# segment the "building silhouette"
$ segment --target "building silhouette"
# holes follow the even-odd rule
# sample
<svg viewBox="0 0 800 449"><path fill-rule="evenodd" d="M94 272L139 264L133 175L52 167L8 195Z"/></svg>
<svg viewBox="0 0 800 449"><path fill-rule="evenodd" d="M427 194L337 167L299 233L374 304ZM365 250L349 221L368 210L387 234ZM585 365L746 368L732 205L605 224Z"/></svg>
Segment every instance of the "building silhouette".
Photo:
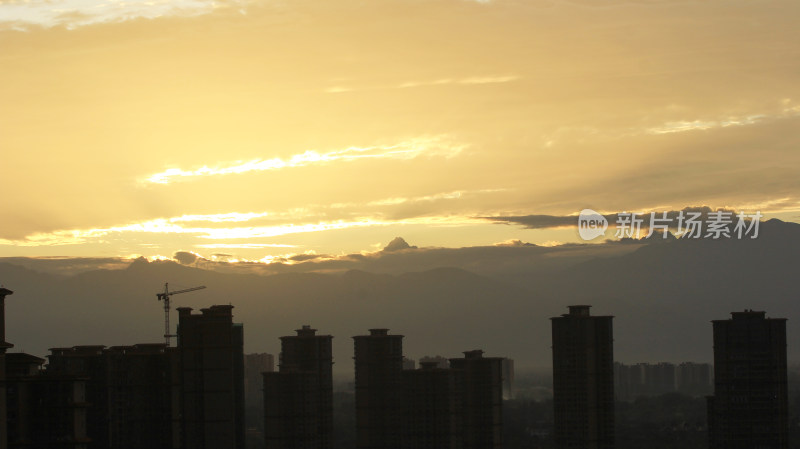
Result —
<svg viewBox="0 0 800 449"><path fill-rule="evenodd" d="M5 297L14 293L12 291L0 286L0 449L7 449L7 425L6 382L6 367L5 361L7 348L8 349L14 346L6 341L5 328Z"/></svg>
<svg viewBox="0 0 800 449"><path fill-rule="evenodd" d="M301 329L296 330L297 335L281 337L281 352L278 372L267 372L263 373L264 389L265 440L267 449L288 448L305 448L326 449L333 446L332 335L316 335L316 330L305 324Z"/></svg>
<svg viewBox="0 0 800 449"><path fill-rule="evenodd" d="M731 312L731 319L713 321L714 360L714 395L708 398L709 441L711 449L782 449L788 447L788 407L786 341L786 318L766 318L764 311Z"/></svg>
<svg viewBox="0 0 800 449"><path fill-rule="evenodd" d="M67 348L51 348L46 372L48 376L82 379L85 385L85 399L89 405L86 410L87 433L91 438L89 449L147 447L157 449L179 447L180 441L174 433L179 405L175 399L177 378L174 368L175 348L167 348L164 343L109 347L96 345L78 346Z"/></svg>
<svg viewBox="0 0 800 449"><path fill-rule="evenodd" d="M403 411L403 366L402 335L388 335L388 329L370 329L370 335L354 336L355 384L357 449L399 449L402 443Z"/></svg>
<svg viewBox="0 0 800 449"><path fill-rule="evenodd" d="M266 353L253 353L244 355L244 364L245 374L244 379L245 403L248 408L263 408L263 396L262 392L263 386L263 372L274 372L274 355Z"/></svg>
<svg viewBox="0 0 800 449"><path fill-rule="evenodd" d="M73 449L86 449L91 441L86 432L86 412L89 406L85 394L85 380L74 376L53 375L42 371L41 367L45 360L25 353L11 353L6 360L8 397L7 395L8 415L7 432L2 438L8 437L8 448L48 448L53 447Z"/></svg>
<svg viewBox="0 0 800 449"><path fill-rule="evenodd" d="M483 357L483 351L479 350L464 351L464 358L450 358L451 370L459 372L461 378L460 387L461 411L463 426L463 449L499 449L502 445L503 358L497 357Z"/></svg>
<svg viewBox="0 0 800 449"><path fill-rule="evenodd" d="M420 361L420 369L402 371L403 384L404 412L403 447L406 449L462 449L463 445L463 416L462 411L463 371L440 367L438 361Z"/></svg>
<svg viewBox="0 0 800 449"><path fill-rule="evenodd" d="M44 359L23 353L5 353L12 345L5 342L5 297L14 292L0 287L0 427L0 448L139 449L243 449L245 445L243 327L232 322L232 306L213 306L193 315L190 308L179 308L178 348L170 348L161 343L106 347L101 344L50 349L48 366L43 369Z"/></svg>
<svg viewBox="0 0 800 449"><path fill-rule="evenodd" d="M201 310L201 314L192 314L192 309L187 307L178 308L179 315L178 334L178 363L180 391L180 409L181 447L187 449L242 449L245 443L244 410L244 382L243 327L232 322L232 305L215 305Z"/></svg>
<svg viewBox="0 0 800 449"><path fill-rule="evenodd" d="M509 358L504 358L502 362L502 370L503 400L509 400L514 399L514 387L515 375L514 360Z"/></svg>
<svg viewBox="0 0 800 449"><path fill-rule="evenodd" d="M50 374L58 376L71 376L85 379L86 400L90 405L86 413L87 434L93 439L89 444L89 449L107 449L112 447L110 424L112 417L112 411L109 401L109 376L107 360L105 356L105 346L99 345L85 345L66 348L51 348L47 370Z"/></svg>
<svg viewBox="0 0 800 449"><path fill-rule="evenodd" d="M263 372L274 372L274 355L265 353L253 353L244 355L244 390L245 406L246 428L246 438L248 441L252 440L259 441L263 440L264 434L264 405L263 382Z"/></svg>
<svg viewBox="0 0 800 449"><path fill-rule="evenodd" d="M429 448L490 449L501 448L502 441L503 357L484 357L481 350L465 351L464 357L448 359L430 357L422 359L420 369L403 369L402 335L389 335L387 329L371 329L370 334L353 337L355 351L357 447L362 449L385 448L424 449Z"/></svg>
<svg viewBox="0 0 800 449"><path fill-rule="evenodd" d="M597 449L614 448L614 377L612 316L591 316L588 305L569 306L569 313L551 319L552 329L554 409L554 438L556 449L577 448Z"/></svg>
<svg viewBox="0 0 800 449"><path fill-rule="evenodd" d="M420 366L422 363L435 362L437 368L445 369L449 368L449 359L439 355L434 356L425 356L420 358L419 360Z"/></svg>
<svg viewBox="0 0 800 449"><path fill-rule="evenodd" d="M116 449L161 448L170 448L174 446L175 440L173 432L178 416L174 413L176 406L173 394L178 391L177 378L173 368L175 349L169 348L163 343L154 343L129 346L114 346L103 351L107 371L108 405L108 429L111 446Z"/></svg>
<svg viewBox="0 0 800 449"><path fill-rule="evenodd" d="M86 383L84 379L73 376L62 376L44 372L41 367L45 360L25 353L6 353L7 349L14 346L5 341L5 313L4 302L5 296L12 294L10 290L0 287L0 448L45 448L56 447L68 449L87 449L91 440L87 435L86 411L89 405L86 400Z"/></svg>

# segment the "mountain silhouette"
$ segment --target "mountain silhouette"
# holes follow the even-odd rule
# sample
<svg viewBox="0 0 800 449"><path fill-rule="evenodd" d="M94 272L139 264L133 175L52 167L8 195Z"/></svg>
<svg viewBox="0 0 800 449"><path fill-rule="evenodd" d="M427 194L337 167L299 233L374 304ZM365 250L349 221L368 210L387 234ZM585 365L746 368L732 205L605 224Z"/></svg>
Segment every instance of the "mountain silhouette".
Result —
<svg viewBox="0 0 800 449"><path fill-rule="evenodd" d="M615 357L621 361L710 361L712 356L711 319L727 319L731 311L750 309L765 310L769 316L787 318L788 341L800 336L797 274L800 269L800 225L772 220L763 223L757 239L657 239L657 243L636 242L635 246L606 242L607 248L626 247L625 251L597 251L590 245L551 251L541 247L437 249L418 249L412 252L415 261L423 261L426 254L432 258L419 266L430 267L437 260L460 260L475 271L449 266L398 273L380 272L385 260L375 259L376 272L364 268L331 274L311 272L268 275L207 270L168 261L149 262L140 258L125 269L88 271L72 276L47 274L9 263L0 263L0 280L16 294L7 299L7 339L20 350L41 356L51 347L85 344L113 345L163 341L163 309L156 296L168 281L172 290L203 285L208 289L172 296L173 307L186 306L197 309L216 304L234 304L234 321L244 322L246 351L279 353L279 336L289 335L302 323L334 335L334 354L337 371L352 370L352 336L362 334L369 328L385 327L405 336L404 349L412 359L432 352L455 356L468 349L484 349L489 355L513 357L520 368L550 365L550 318L565 312L567 304L592 304L592 314L614 315ZM512 250L530 250L525 257L498 258ZM789 345L789 360L800 360L800 349Z"/></svg>

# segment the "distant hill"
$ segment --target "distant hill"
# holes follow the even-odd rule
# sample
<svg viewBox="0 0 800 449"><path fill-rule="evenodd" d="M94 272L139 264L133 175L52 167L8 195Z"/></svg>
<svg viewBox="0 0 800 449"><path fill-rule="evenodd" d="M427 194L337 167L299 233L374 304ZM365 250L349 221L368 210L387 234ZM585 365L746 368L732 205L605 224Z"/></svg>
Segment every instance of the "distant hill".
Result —
<svg viewBox="0 0 800 449"><path fill-rule="evenodd" d="M352 336L365 333L369 328L384 327L403 335L406 355L413 358L434 354L458 356L461 351L480 348L492 356L512 356L520 367L550 364L550 317L565 313L567 304L593 304L593 314L614 315L616 359L623 361L711 361L711 319L728 319L730 311L748 309L766 310L769 316L788 318L789 341L800 338L800 306L797 281L800 270L800 225L772 220L763 224L758 239L734 240L676 240L595 245L554 249L532 246L513 248L416 249L407 245L382 257L391 257L393 270L385 270L388 260L379 257L359 263L359 269L340 270L331 275L315 272L290 272L266 276L250 273L222 272L167 262L136 261L125 269L88 271L72 276L46 274L11 263L0 263L0 280L16 294L7 298L7 338L19 350L45 356L49 347L88 344L112 345L162 341L163 311L155 296L167 281L173 289L204 285L209 288L172 297L173 305L201 308L214 304L234 304L235 320L245 324L246 351L279 353L279 336L291 334L304 323L334 337L334 355L337 371L352 370ZM800 347L789 344L789 359L800 360ZM430 268L443 259L456 262L461 268L446 266ZM408 267L410 259L421 271L396 272L398 267Z"/></svg>

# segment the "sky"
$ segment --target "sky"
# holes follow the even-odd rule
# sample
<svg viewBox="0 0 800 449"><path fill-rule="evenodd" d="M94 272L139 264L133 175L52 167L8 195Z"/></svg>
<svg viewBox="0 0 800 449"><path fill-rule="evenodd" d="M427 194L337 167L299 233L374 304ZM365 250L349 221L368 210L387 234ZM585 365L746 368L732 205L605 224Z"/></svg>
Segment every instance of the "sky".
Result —
<svg viewBox="0 0 800 449"><path fill-rule="evenodd" d="M543 245L579 242L575 227L527 227L518 220L496 219L534 215L571 216L586 208L606 213L625 211L668 211L701 206L760 213L790 221L800 221L800 26L800 3L794 0L629 0L380 0L206 1L0 0L0 212L0 256L169 257L181 250L211 259L263 261L294 254L340 254L377 251L398 235L420 247L461 247L496 244L517 240Z"/></svg>

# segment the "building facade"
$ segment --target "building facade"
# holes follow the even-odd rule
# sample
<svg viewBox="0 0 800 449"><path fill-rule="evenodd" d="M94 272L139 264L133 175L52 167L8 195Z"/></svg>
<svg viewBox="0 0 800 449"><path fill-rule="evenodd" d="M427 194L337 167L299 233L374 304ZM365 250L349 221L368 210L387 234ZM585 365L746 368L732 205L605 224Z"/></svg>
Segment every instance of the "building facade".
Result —
<svg viewBox="0 0 800 449"><path fill-rule="evenodd" d="M463 432L464 428L462 411L463 371L440 367L437 361L420 362L420 369L404 370L402 374L403 380L404 414L403 447L407 449L463 449Z"/></svg>
<svg viewBox="0 0 800 449"><path fill-rule="evenodd" d="M609 449L614 447L614 369L612 316L591 316L588 305L569 306L569 313L551 319L552 331L555 444L557 449Z"/></svg>
<svg viewBox="0 0 800 449"><path fill-rule="evenodd" d="M786 339L786 319L766 318L764 311L731 312L731 320L713 320L714 362L714 395L708 398L708 414L710 449L783 449L788 447L788 405Z"/></svg>
<svg viewBox="0 0 800 449"><path fill-rule="evenodd" d="M463 426L463 449L498 449L502 447L502 431L503 369L503 358L497 357L484 357L481 350L464 351L464 358L450 358L450 369L459 373L461 378L461 411Z"/></svg>
<svg viewBox="0 0 800 449"><path fill-rule="evenodd" d="M5 356L7 349L14 346L6 341L5 328L5 300L6 296L13 294L13 291L0 286L0 449L7 449L8 442L6 437L7 433L7 416L6 393L5 375L6 371L5 366Z"/></svg>
<svg viewBox="0 0 800 449"><path fill-rule="evenodd" d="M232 322L232 305L215 305L201 310L201 314L192 314L192 308L179 308L178 343L178 362L180 393L181 447L187 449L243 449L245 441L244 404L244 378L243 327Z"/></svg>
<svg viewBox="0 0 800 449"><path fill-rule="evenodd" d="M388 335L388 329L370 329L370 335L354 336L355 384L357 442L357 449L398 449L402 447L403 407L403 364L402 335Z"/></svg>
<svg viewBox="0 0 800 449"><path fill-rule="evenodd" d="M306 325L296 331L297 335L281 337L281 350L279 372L263 373L264 385L265 440L268 449L308 448L321 449L332 448L333 442L332 335L316 335L316 330Z"/></svg>

